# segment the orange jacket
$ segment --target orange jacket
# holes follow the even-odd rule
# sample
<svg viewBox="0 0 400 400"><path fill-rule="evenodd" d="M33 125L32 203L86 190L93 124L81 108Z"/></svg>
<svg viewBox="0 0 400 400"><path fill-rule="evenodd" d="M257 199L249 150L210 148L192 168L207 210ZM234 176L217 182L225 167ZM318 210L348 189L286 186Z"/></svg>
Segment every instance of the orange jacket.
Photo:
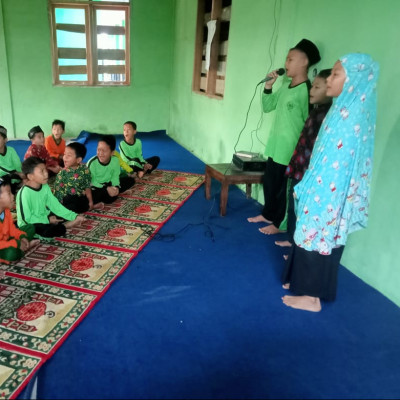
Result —
<svg viewBox="0 0 400 400"><path fill-rule="evenodd" d="M61 141L59 145L57 145L54 139L53 135L50 135L45 138L45 146L50 156L57 159L64 154L65 150L65 144L66 146L65 140L61 138Z"/></svg>
<svg viewBox="0 0 400 400"><path fill-rule="evenodd" d="M22 237L26 237L26 233L16 228L16 227L13 221L11 213L9 209L4 209L4 219L2 222L0 219L0 249L4 249L9 247L13 247L18 248L17 240Z"/></svg>

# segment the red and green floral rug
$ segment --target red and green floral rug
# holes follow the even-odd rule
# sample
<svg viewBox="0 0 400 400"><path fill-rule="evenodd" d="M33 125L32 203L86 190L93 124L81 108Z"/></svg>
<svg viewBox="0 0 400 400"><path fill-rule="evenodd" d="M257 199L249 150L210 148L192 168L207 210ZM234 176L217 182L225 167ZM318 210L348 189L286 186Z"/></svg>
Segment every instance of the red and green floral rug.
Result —
<svg viewBox="0 0 400 400"><path fill-rule="evenodd" d="M157 170L142 179L131 189L123 194L112 204L105 206L103 210L86 214L86 220L81 225L68 230L66 237L44 241L28 251L23 259L8 265L0 263L0 399L16 398L25 386L44 362L48 360L67 337L108 289L112 283L130 264L137 255L165 223L201 185L204 181L203 175L161 170Z"/></svg>

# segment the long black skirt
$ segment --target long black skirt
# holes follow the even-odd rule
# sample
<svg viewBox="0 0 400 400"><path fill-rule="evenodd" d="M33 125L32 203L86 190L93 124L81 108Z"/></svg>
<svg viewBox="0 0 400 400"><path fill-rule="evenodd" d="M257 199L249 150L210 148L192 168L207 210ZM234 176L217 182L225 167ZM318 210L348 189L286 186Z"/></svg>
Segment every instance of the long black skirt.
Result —
<svg viewBox="0 0 400 400"><path fill-rule="evenodd" d="M326 301L332 301L336 299L338 269L344 246L333 249L331 255L322 255L315 251L307 251L294 244L291 249L291 253L287 261L282 277L283 284L290 283L290 291L297 295L306 295L319 298Z"/></svg>

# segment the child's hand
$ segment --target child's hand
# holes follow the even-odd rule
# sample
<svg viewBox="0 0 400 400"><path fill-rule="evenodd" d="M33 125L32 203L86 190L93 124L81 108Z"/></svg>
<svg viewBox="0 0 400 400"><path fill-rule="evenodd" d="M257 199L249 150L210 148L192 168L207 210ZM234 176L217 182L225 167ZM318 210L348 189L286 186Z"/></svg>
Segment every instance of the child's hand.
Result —
<svg viewBox="0 0 400 400"><path fill-rule="evenodd" d="M152 169L152 165L148 163L147 162L144 166L144 171L151 170Z"/></svg>
<svg viewBox="0 0 400 400"><path fill-rule="evenodd" d="M77 216L74 221L75 222L78 224L79 224L86 220L85 216L81 214L77 215Z"/></svg>
<svg viewBox="0 0 400 400"><path fill-rule="evenodd" d="M63 220L56 218L58 217L54 215L52 216L51 216L48 218L50 223L52 224L56 224L63 221Z"/></svg>
<svg viewBox="0 0 400 400"><path fill-rule="evenodd" d="M26 238L22 238L20 241L20 249L24 252L26 252L29 248L29 242Z"/></svg>
<svg viewBox="0 0 400 400"><path fill-rule="evenodd" d="M109 196L114 197L118 196L119 192L119 189L118 188L113 186L109 186L108 188L107 186L107 191L109 195Z"/></svg>

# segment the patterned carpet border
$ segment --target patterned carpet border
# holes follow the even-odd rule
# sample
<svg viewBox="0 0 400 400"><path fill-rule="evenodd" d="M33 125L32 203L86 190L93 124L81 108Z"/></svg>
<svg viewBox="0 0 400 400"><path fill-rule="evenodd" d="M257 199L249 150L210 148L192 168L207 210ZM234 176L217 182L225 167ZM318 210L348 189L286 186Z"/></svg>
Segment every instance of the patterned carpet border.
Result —
<svg viewBox="0 0 400 400"><path fill-rule="evenodd" d="M0 347L0 399L16 398L36 372L44 362L44 358L24 354L18 351L11 351Z"/></svg>

